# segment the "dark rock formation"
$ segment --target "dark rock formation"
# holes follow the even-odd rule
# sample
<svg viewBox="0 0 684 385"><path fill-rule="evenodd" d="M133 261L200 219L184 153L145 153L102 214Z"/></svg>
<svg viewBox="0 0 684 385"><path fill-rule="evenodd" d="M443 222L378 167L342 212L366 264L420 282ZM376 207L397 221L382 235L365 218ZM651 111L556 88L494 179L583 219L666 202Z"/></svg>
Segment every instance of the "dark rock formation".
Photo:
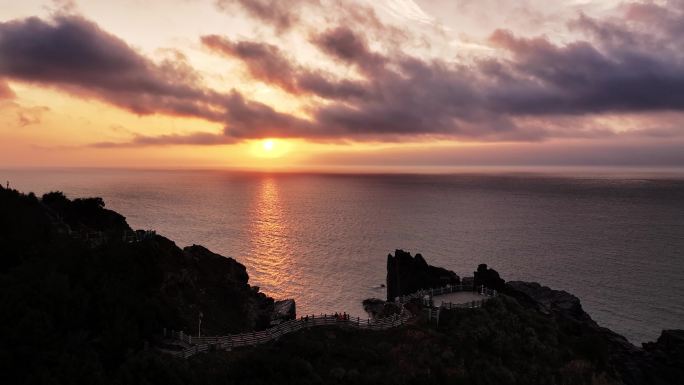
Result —
<svg viewBox="0 0 684 385"><path fill-rule="evenodd" d="M227 258L196 245L181 249L168 239L151 232L133 242L128 242L122 235L133 232L122 215L104 208L104 202L99 198L69 200L61 193L47 193L40 200L33 194L24 195L14 190L2 189L0 196L0 272L20 266L25 270L37 265L36 274L59 274L68 277L72 290L82 290L89 294L84 301L95 306L108 298L117 304L119 313L137 313L138 309L126 309L124 303L134 306L146 306L151 314L139 314L144 330L137 331L137 337L148 338L151 332L160 333L163 327L197 334L199 313L203 313L202 334L220 334L268 327L274 307L274 301L248 284L248 275L244 266L231 258ZM106 240L93 249L91 239L73 235L99 233ZM87 317L97 317L95 310L84 311ZM102 321L90 319L85 324L97 324Z"/></svg>
<svg viewBox="0 0 684 385"><path fill-rule="evenodd" d="M474 284L476 288L478 288L483 285L490 289L494 289L501 292L505 287L505 281L500 278L499 274L494 269L488 268L486 264L479 264L477 271L474 272Z"/></svg>
<svg viewBox="0 0 684 385"><path fill-rule="evenodd" d="M542 313L555 319L560 328L568 334L581 336L586 343L585 349L596 355L605 356L607 363L616 373L623 383L629 385L647 384L662 385L679 383L684 376L684 330L664 330L657 342L647 343L641 349L635 346L622 336L606 328L600 326L583 310L578 298L568 292L553 290L535 282L507 282L503 291L526 306L535 308Z"/></svg>
<svg viewBox="0 0 684 385"><path fill-rule="evenodd" d="M387 258L387 300L392 301L397 297L415 292L422 289L441 287L450 284L456 285L460 283L459 277L454 272L439 267L429 266L421 254L416 254L415 259L410 253L397 249L394 256L389 254Z"/></svg>
<svg viewBox="0 0 684 385"><path fill-rule="evenodd" d="M374 298L370 298L363 300L362 304L364 309L372 319L378 319L387 317L392 315L401 313L401 308L397 303L384 301L380 299Z"/></svg>
<svg viewBox="0 0 684 385"><path fill-rule="evenodd" d="M573 295L564 291L558 291L534 282L510 281L502 290L519 301L535 307L544 314L549 315L555 314L575 321L589 323L593 326L596 324L582 308L581 304L579 299Z"/></svg>
<svg viewBox="0 0 684 385"><path fill-rule="evenodd" d="M269 325L274 308L274 300L261 293L255 287L248 284L249 277L244 266L233 259L212 252L202 246L192 245L183 249L183 267L179 270L174 270L174 266L169 266L162 285L162 292L172 298L185 320L195 322L199 312L203 312L203 323L204 334L219 334L226 333L232 325L233 330L245 330L265 328ZM157 243L165 238L157 236Z"/></svg>
<svg viewBox="0 0 684 385"><path fill-rule="evenodd" d="M296 318L296 304L294 299L286 299L284 300L276 301L273 314L271 318L272 323L278 323L276 322L291 320Z"/></svg>

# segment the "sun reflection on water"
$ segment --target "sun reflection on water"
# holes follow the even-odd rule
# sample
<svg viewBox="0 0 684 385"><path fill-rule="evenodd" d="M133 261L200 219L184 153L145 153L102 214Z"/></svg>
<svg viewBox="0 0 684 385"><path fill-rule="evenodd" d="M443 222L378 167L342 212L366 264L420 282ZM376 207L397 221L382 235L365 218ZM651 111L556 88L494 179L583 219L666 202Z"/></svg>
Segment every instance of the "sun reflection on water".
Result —
<svg viewBox="0 0 684 385"><path fill-rule="evenodd" d="M249 258L254 281L261 286L263 292L281 297L291 279L291 275L288 271L290 260L288 242L289 230L283 209L277 180L272 177L263 177L257 189L253 205L248 232L251 246L251 250Z"/></svg>

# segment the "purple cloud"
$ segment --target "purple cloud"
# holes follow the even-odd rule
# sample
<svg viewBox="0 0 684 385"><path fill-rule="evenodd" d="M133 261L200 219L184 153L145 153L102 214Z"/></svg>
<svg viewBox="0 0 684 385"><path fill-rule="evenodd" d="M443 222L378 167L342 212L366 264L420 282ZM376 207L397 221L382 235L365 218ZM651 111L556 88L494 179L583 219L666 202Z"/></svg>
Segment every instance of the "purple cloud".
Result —
<svg viewBox="0 0 684 385"><path fill-rule="evenodd" d="M277 46L271 44L249 41L241 41L235 42L227 38L216 35L208 35L201 38L202 43L211 50L224 56L235 58L244 62L250 74L253 78L279 87L288 92L296 95L311 94L330 99L340 99L359 98L368 95L367 84L348 80L339 80L330 74L305 68L297 64L283 53Z"/></svg>
<svg viewBox="0 0 684 385"><path fill-rule="evenodd" d="M223 115L217 107L220 97L194 83L187 81L189 74L180 72L175 65L157 65L137 52L120 39L102 30L94 23L78 16L59 15L50 23L36 17L0 23L0 75L10 79L54 86L70 92L100 99L139 114L161 113L199 117L213 121L222 121Z"/></svg>
<svg viewBox="0 0 684 385"><path fill-rule="evenodd" d="M91 144L90 147L105 148L140 147L155 146L178 145L218 145L231 144L236 142L236 140L225 135L219 135L211 133L196 132L188 134L173 134L154 136L136 135L132 140L124 142L100 142Z"/></svg>
<svg viewBox="0 0 684 385"><path fill-rule="evenodd" d="M319 0L290 0L286 1L278 0L217 0L216 3L219 9L226 10L233 6L238 6L251 16L261 21L273 26L279 31L287 30L299 22L298 9L305 5L319 5Z"/></svg>
<svg viewBox="0 0 684 385"><path fill-rule="evenodd" d="M364 35L345 26L324 30L312 36L311 42L332 59L357 68L367 80L352 83L307 69L288 57L275 45L252 42L235 42L217 36L205 37L204 43L219 53L243 60L253 77L295 94L310 93L329 101L310 109L312 121L297 121L303 128L287 124L271 125L270 136L310 136L319 139L346 137L365 139L429 136L484 140L538 140L550 137L610 136L611 130L600 126L578 129L559 121L603 114L678 111L684 110L684 69L681 51L664 48L658 52L646 48L654 41L668 42L677 39L671 35L678 24L670 23L656 31L645 32L634 28L619 27L609 20L595 20L581 15L570 27L588 33L590 38L558 46L545 38L520 38L505 30L494 31L490 39L491 44L508 53L510 58L480 60L469 66L412 56L401 52L382 54L371 49ZM258 136L263 130L242 123L239 130L226 132ZM639 9L641 19L647 19L645 10ZM322 81L309 83L317 74ZM658 13L650 6L648 15ZM635 13L637 8L631 7L628 12ZM684 21L681 11L678 20Z"/></svg>
<svg viewBox="0 0 684 385"><path fill-rule="evenodd" d="M684 49L678 34L684 21L684 6L678 3L666 9L653 3L626 6L625 11L630 23L618 23L612 19L599 20L580 15L569 27L585 34L586 38L559 45L544 37L524 38L505 30L494 31L489 43L500 50L502 56L465 64L415 56L394 48L381 51L369 43L368 32L344 25L310 32L310 43L331 59L355 69L364 79L352 80L300 64L277 45L254 41L236 41L216 35L202 36L202 44L218 54L241 60L254 78L298 96L316 96L307 108L307 119L281 112L270 106L244 97L235 91L223 95L204 86L198 74L180 56L156 64L92 22L78 16L57 16L51 23L35 18L0 23L0 76L12 80L39 83L102 100L140 114L158 113L196 117L224 124L224 130L216 135L200 133L157 137L137 136L127 145L196 144L224 144L249 138L274 137L295 137L316 140L400 140L419 137L456 138L483 141L532 141L555 137L611 136L611 131L595 123L587 127L574 124L587 117L605 114L655 114L668 111L684 112ZM264 0L251 2L236 1L261 20L280 28L291 28L298 20L283 4ZM370 18L370 31L378 31L378 19ZM128 144L98 143L101 148ZM677 128L668 127L664 132L670 133Z"/></svg>

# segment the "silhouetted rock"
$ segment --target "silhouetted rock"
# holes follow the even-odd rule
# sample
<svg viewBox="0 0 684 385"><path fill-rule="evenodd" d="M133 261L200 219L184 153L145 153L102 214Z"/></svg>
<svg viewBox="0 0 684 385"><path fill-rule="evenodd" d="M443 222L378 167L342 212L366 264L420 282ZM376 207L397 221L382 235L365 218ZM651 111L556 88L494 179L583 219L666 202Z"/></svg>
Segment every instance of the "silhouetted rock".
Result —
<svg viewBox="0 0 684 385"><path fill-rule="evenodd" d="M640 348L635 346L622 336L606 328L600 326L583 310L579 299L570 293L551 289L534 282L515 282L507 282L504 292L526 306L534 308L546 315L554 318L564 333L577 336L580 341L584 341L583 349L593 356L603 357L607 365L615 370L624 384L630 385L647 384L662 385L679 383L684 376L684 330L665 330L656 342L646 343Z"/></svg>
<svg viewBox="0 0 684 385"><path fill-rule="evenodd" d="M262 329L269 326L274 308L274 300L259 292L257 287L248 285L249 277L244 266L233 259L212 252L202 246L192 245L181 250L184 256L181 270L172 270L173 266L168 267L173 273L167 273L162 292L173 298L187 322L196 322L199 311L203 313L202 324L206 334L225 334L229 329L236 330ZM157 242L164 238L157 235Z"/></svg>
<svg viewBox="0 0 684 385"><path fill-rule="evenodd" d="M25 195L13 190L2 189L0 193L0 263L0 272L22 263L32 263L42 267L36 273L48 274L50 268L70 277L70 285L90 292L92 296L102 296L96 301L91 300L92 306L106 296L95 293L105 292L107 297L120 297L137 302L130 305L147 304L151 314L138 314L147 320L139 323L154 325L137 332L139 337L149 337L150 332L159 333L164 327L196 334L199 314L203 313L202 328L204 333L224 334L230 332L267 328L274 308L274 301L248 284L249 277L244 266L233 259L216 254L201 246L194 245L181 250L174 242L150 231L142 231L143 236L136 236L134 242L127 242L124 233L134 234L123 216L105 208L102 198L69 199L59 192L47 193L40 201L33 194ZM104 240L93 247L93 238L81 236L98 232ZM124 300L117 299L119 307L124 308ZM87 316L97 316L92 310Z"/></svg>
<svg viewBox="0 0 684 385"><path fill-rule="evenodd" d="M296 318L296 304L294 299L286 299L284 300L276 301L274 307L274 311L272 317L271 316L272 321L284 321L291 320Z"/></svg>
<svg viewBox="0 0 684 385"><path fill-rule="evenodd" d="M393 302L390 302L375 298L371 298L363 300L362 304L364 309L372 319L384 318L394 314L401 314L401 307L397 304Z"/></svg>
<svg viewBox="0 0 684 385"><path fill-rule="evenodd" d="M476 288L478 288L483 285L490 289L494 289L499 291L504 289L505 285L505 281L499 276L498 272L490 268L488 268L486 264L479 264L477 271L474 272L474 284Z"/></svg>
<svg viewBox="0 0 684 385"><path fill-rule="evenodd" d="M421 253L412 258L410 253L397 249L394 256L390 253L387 258L387 298L389 302L399 296L413 293L421 289L441 287L450 284L456 285L460 283L458 275L452 271L441 268L428 265Z"/></svg>
<svg viewBox="0 0 684 385"><path fill-rule="evenodd" d="M535 307L541 312L546 315L557 314L570 319L580 322L586 322L595 325L595 323L582 308L580 301L577 297L564 291L554 290L535 282L512 281L507 283L505 288L499 288L507 294L517 299L521 302L526 303Z"/></svg>

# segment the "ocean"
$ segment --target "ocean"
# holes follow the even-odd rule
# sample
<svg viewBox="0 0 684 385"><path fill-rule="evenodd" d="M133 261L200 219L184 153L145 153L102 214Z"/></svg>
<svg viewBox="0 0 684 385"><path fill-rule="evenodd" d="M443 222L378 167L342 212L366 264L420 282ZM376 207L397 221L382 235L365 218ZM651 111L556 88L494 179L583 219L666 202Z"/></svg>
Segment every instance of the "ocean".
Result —
<svg viewBox="0 0 684 385"><path fill-rule="evenodd" d="M447 175L259 173L219 171L169 171L58 169L52 170L0 170L0 179L20 191L42 193L59 189L71 197L103 196L108 207L124 215L133 228L152 229L183 246L199 243L218 253L232 257L247 266L251 284L275 298L296 298L298 314L344 312L364 316L360 301L370 297L384 298L386 256L398 248L423 255L429 263L453 270L461 276L470 276L480 262L489 264L507 280L529 280L579 296L585 309L599 324L622 334L636 344L656 339L662 329L684 328L684 177L676 174L467 172Z"/></svg>

